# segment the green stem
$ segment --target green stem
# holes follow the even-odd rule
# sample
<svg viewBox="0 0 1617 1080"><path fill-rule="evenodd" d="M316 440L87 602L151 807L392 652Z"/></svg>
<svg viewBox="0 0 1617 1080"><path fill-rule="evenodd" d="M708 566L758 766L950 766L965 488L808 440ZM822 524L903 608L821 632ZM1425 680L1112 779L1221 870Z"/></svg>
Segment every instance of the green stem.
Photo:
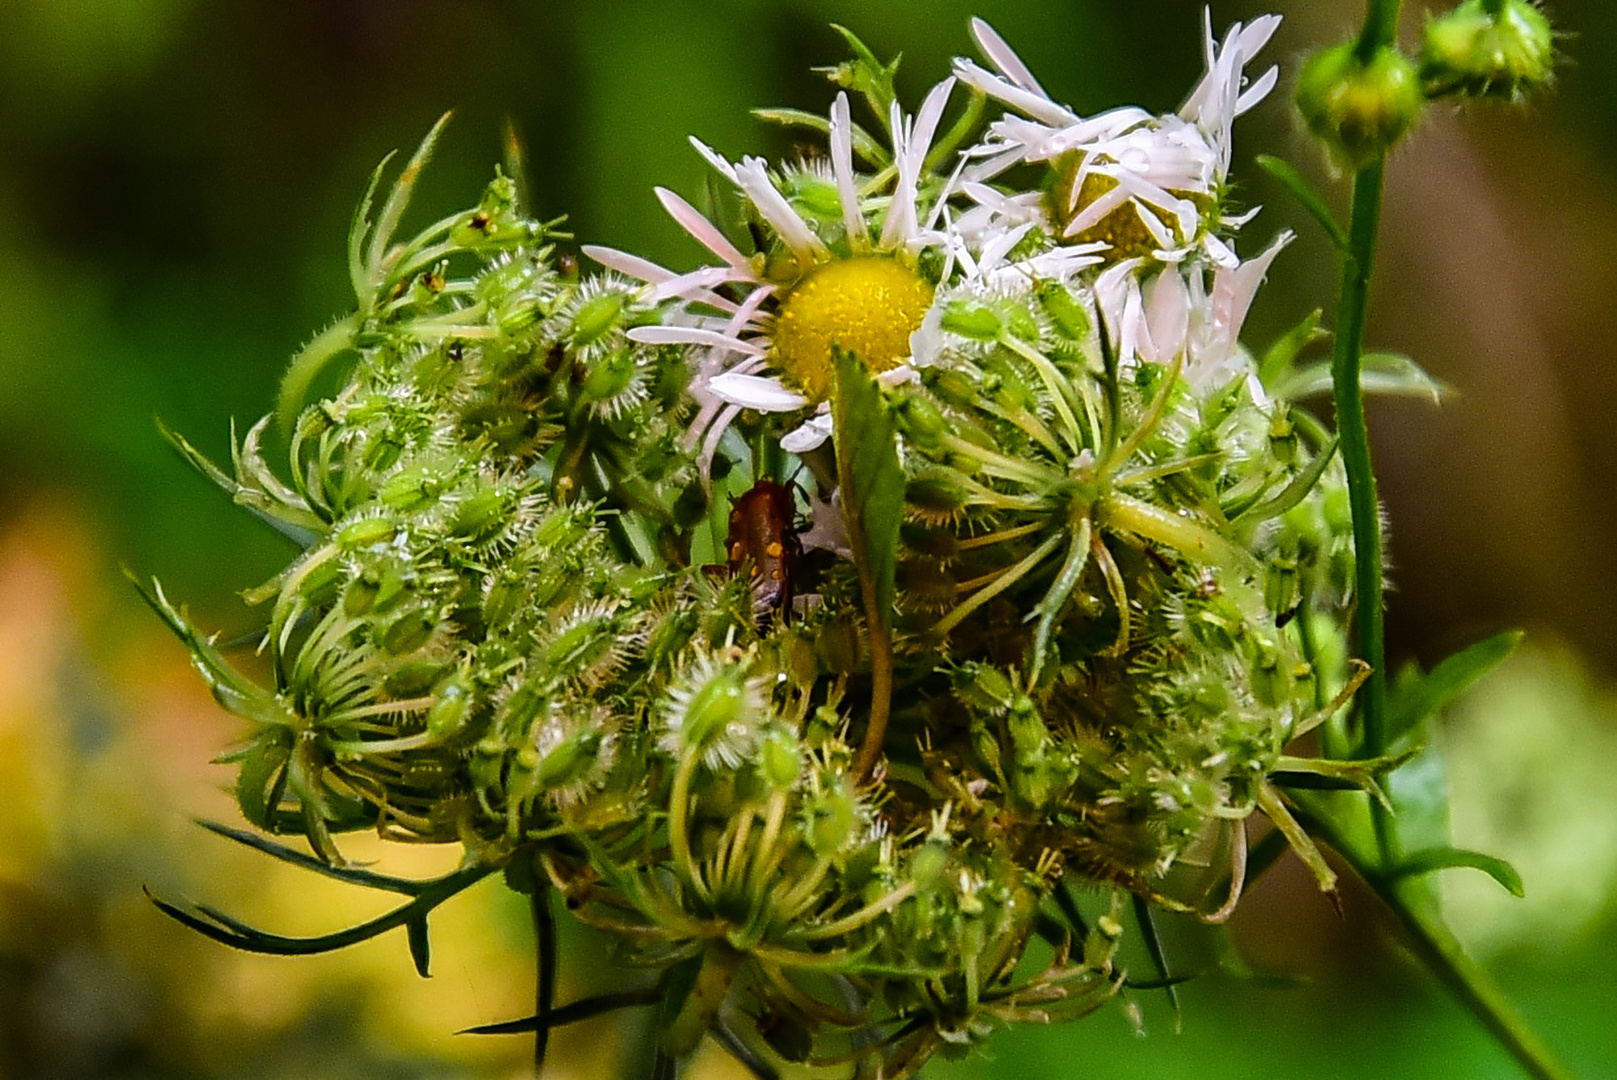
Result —
<svg viewBox="0 0 1617 1080"><path fill-rule="evenodd" d="M1361 62L1368 63L1378 49L1395 44L1399 13L1400 0L1370 0L1363 30L1356 46L1356 51Z"/></svg>
<svg viewBox="0 0 1617 1080"><path fill-rule="evenodd" d="M1429 968L1536 1080L1575 1080L1573 1073L1556 1058L1509 1001L1493 978L1465 952L1463 947L1441 919L1423 915L1418 905L1406 897L1407 880L1371 883L1406 928L1415 951Z"/></svg>
<svg viewBox="0 0 1617 1080"><path fill-rule="evenodd" d="M1370 281L1379 223L1385 166L1380 159L1356 173L1353 191L1348 250L1344 260L1333 365L1337 426L1349 490L1355 553L1356 630L1359 655L1372 670L1359 698L1362 721L1362 755L1377 758L1385 752L1387 739L1382 536L1361 379L1363 344ZM1383 863L1390 864L1397 853L1390 818L1381 808L1372 806Z"/></svg>

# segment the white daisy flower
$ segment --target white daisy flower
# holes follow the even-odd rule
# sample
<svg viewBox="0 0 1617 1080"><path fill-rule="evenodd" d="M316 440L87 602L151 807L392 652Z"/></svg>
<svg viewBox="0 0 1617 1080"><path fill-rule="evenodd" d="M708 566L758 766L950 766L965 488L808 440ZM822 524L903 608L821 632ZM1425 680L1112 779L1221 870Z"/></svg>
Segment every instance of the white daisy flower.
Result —
<svg viewBox="0 0 1617 1080"><path fill-rule="evenodd" d="M1042 213L1050 230L1066 242L1106 242L1112 259L1146 258L1176 263L1199 248L1216 263L1229 259L1227 249L1211 233L1234 223L1216 217L1230 156L1230 134L1234 118L1256 105L1272 88L1278 75L1273 67L1250 83L1243 70L1279 26L1280 16L1267 14L1247 26L1233 24L1221 44L1213 37L1209 15L1206 22L1207 72L1178 113L1156 117L1137 107L1124 107L1086 118L1051 100L1018 56L984 21L973 20L973 35L995 71L987 71L967 59L955 62L955 77L1023 115L1009 115L993 124L985 141L968 154L980 159L966 174L967 181L980 182L1021 163L1047 163L1057 172L1056 181L1040 207L1025 200L1007 213L1013 223Z"/></svg>
<svg viewBox="0 0 1617 1080"><path fill-rule="evenodd" d="M709 462L727 425L744 409L786 413L819 407L806 423L786 435L782 443L790 452L804 452L826 439L830 424L825 402L830 390L832 352L836 347L855 353L873 371L886 377L910 362L910 337L931 304L936 286L919 270L919 255L944 244L937 226L943 196L926 191L924 164L955 80L949 79L933 88L914 117L905 117L895 104L889 119L894 154L892 166L872 179L853 171L851 114L847 94L839 94L829 113L830 172L806 165L778 177L756 156L734 164L694 139L702 156L739 190L774 241L769 250L748 256L730 242L719 228L678 195L658 188L663 207L720 263L682 275L612 249L587 246L586 253L611 268L644 281L660 299L675 297L722 314L715 316L689 315L669 325L635 328L629 336L644 343L690 345L704 351L691 388L701 407L687 437ZM786 192L812 189L829 215ZM722 284L746 290L737 303L715 291Z"/></svg>

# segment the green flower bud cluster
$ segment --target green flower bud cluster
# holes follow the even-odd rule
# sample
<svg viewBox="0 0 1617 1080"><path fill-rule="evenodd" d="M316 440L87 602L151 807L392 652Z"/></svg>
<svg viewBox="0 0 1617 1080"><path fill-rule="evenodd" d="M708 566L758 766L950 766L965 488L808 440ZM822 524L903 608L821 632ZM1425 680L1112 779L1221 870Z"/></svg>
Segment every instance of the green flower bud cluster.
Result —
<svg viewBox="0 0 1617 1080"><path fill-rule="evenodd" d="M685 1057L712 1030L745 1057L829 1065L859 1061L897 1078L1010 1022L1082 1015L1113 997L1128 977L1118 953L1126 904L1225 918L1239 896L1245 817L1261 809L1325 877L1324 862L1286 810L1272 776L1309 771L1284 748L1324 717L1343 680L1311 659L1338 655L1353 569L1341 470L1319 424L1265 388L1232 337L1276 246L1242 265L1218 202L1229 116L1197 111L1131 128L1132 150L1180 163L1189 144L1206 160L1165 198L1131 203L1101 181L1086 197L1072 158L1046 162L1081 213L1103 197L1119 207L1106 235L1065 235L1071 222L986 218L944 244L921 226L929 201L955 200L947 150L906 143L938 122L950 85L942 85L923 124L894 123L892 164L855 181L846 101L832 112L833 182L773 178L756 158L725 168L751 203L756 251L746 252L674 195L664 203L725 264L692 274L580 275L553 248L561 234L522 213L512 181L497 176L477 207L393 242L424 149L369 223L367 197L348 250L359 308L295 359L283 397L286 468L269 465L270 417L246 433L230 476L175 440L200 469L301 548L282 573L246 596L264 606L270 685L252 684L160 594L151 597L223 704L253 724L235 760L243 814L263 830L305 833L328 869L345 866L335 835L364 827L394 838L463 845L464 869L437 882L383 885L417 897L398 918L423 969L425 913L457 888L495 870L538 900L554 890L575 917L614 936L624 964L656 969L664 1054ZM733 403L791 360L766 335L789 317L824 334L826 401L775 381L749 410ZM854 42L859 59L840 72L887 115L892 73ZM973 198L1043 215L1050 186ZM353 353L336 392L304 406L314 372ZM249 948L270 940L218 919L184 916L193 926ZM898 350L863 369L847 338ZM651 265L606 249L585 249L626 273ZM793 288L768 276L771 259L792 264ZM1100 894L1086 914L1073 887ZM1176 334L1157 315L1182 311Z"/></svg>

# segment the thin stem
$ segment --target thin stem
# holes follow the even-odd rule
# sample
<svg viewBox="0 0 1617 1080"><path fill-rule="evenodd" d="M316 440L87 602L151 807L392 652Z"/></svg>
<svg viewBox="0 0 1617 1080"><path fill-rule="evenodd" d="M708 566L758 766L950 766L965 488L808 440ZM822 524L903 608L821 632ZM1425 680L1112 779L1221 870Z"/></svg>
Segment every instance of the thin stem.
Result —
<svg viewBox="0 0 1617 1080"><path fill-rule="evenodd" d="M1371 274L1379 224L1385 165L1379 159L1355 175L1350 224L1350 247L1344 260L1333 364L1333 374L1338 434L1348 483L1354 538L1357 643L1359 654L1372 671L1361 693L1362 755L1377 758L1385 752L1387 739L1382 536L1361 378L1363 345ZM1382 860L1389 863L1396 857L1396 843L1389 814L1372 805Z"/></svg>
<svg viewBox="0 0 1617 1080"><path fill-rule="evenodd" d="M1400 5L1400 0L1370 0L1362 33L1356 44L1356 51L1361 62L1368 62L1378 49L1395 44Z"/></svg>
<svg viewBox="0 0 1617 1080"><path fill-rule="evenodd" d="M535 931L536 967L536 988L534 1046L533 1057L535 1078L541 1075L546 1055L551 1027L550 1019L554 1004L558 965L557 948L557 925L550 903L550 885L541 878L530 896L530 908Z"/></svg>

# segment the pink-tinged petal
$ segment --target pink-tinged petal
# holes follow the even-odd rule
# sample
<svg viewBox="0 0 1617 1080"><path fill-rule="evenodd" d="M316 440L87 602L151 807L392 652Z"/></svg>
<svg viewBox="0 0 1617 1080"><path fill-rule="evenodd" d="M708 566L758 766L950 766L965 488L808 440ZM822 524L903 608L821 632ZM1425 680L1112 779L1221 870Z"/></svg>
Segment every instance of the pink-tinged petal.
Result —
<svg viewBox="0 0 1617 1080"><path fill-rule="evenodd" d="M752 290L746 298L736 309L734 314L726 328L726 332L734 336L739 335L754 319L759 308L775 291L775 285L762 285Z"/></svg>
<svg viewBox="0 0 1617 1080"><path fill-rule="evenodd" d="M1189 328L1190 300L1184 280L1178 270L1170 268L1157 274L1143 290L1143 314L1156 355L1152 358L1160 362L1169 362L1185 348Z"/></svg>
<svg viewBox="0 0 1617 1080"><path fill-rule="evenodd" d="M712 223L681 196L665 188L655 187L655 194L672 218L695 239L723 262L751 277L751 262Z"/></svg>
<svg viewBox="0 0 1617 1080"><path fill-rule="evenodd" d="M810 229L770 180L764 159L749 156L736 170L737 183L766 221L801 264L806 266L827 254L824 244Z"/></svg>
<svg viewBox="0 0 1617 1080"><path fill-rule="evenodd" d="M810 404L809 398L788 388L778 379L767 377L726 372L709 380L707 388L714 396L733 405L765 412L788 412L803 408Z"/></svg>
<svg viewBox="0 0 1617 1080"><path fill-rule="evenodd" d="M715 330L693 327L669 326L644 326L628 329L627 336L632 340L646 344L688 344L721 348L748 355L762 355L763 349L753 342L727 335Z"/></svg>
<svg viewBox="0 0 1617 1080"><path fill-rule="evenodd" d="M1242 325L1258 290L1270 266L1281 250L1295 238L1289 230L1279 235L1263 253L1233 269L1221 269L1215 272L1211 304L1213 316L1213 333L1229 348L1233 348L1238 339Z"/></svg>
<svg viewBox="0 0 1617 1080"><path fill-rule="evenodd" d="M855 183L852 162L851 114L846 92L839 92L829 114L831 159L843 217L844 227L851 247L857 253L869 250L869 240Z"/></svg>
<svg viewBox="0 0 1617 1080"><path fill-rule="evenodd" d="M708 292L715 286L735 280L735 271L729 267L704 267L672 277L654 287L651 298L656 302L674 297L694 299L704 295L713 295Z"/></svg>
<svg viewBox="0 0 1617 1080"><path fill-rule="evenodd" d="M1008 79L1016 86L1048 98L1047 94L1021 59L989 24L980 18L973 17L970 24L972 36L987 59Z"/></svg>
<svg viewBox="0 0 1617 1080"><path fill-rule="evenodd" d="M588 257L608 268L649 284L659 284L676 276L674 272L640 257L608 247L596 245L583 245L580 250Z"/></svg>

